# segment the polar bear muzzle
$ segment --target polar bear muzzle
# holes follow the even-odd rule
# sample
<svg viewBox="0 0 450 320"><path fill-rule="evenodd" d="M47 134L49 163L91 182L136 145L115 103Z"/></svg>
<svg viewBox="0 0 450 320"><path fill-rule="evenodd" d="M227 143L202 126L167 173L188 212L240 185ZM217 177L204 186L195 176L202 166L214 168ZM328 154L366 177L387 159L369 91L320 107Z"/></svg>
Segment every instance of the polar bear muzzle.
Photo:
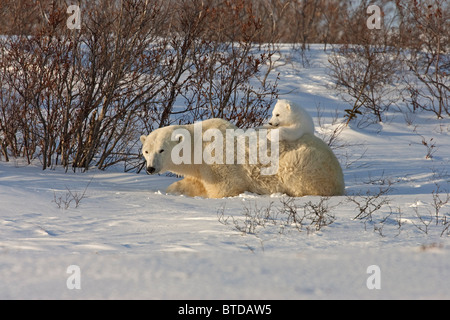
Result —
<svg viewBox="0 0 450 320"><path fill-rule="evenodd" d="M147 174L151 175L155 173L156 169L153 167L147 167L146 170Z"/></svg>

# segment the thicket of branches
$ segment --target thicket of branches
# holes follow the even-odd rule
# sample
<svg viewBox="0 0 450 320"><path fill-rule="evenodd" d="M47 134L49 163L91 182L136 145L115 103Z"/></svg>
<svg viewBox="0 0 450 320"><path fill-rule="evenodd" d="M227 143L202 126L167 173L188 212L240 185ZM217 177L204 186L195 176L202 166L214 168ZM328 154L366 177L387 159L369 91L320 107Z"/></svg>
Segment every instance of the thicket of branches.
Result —
<svg viewBox="0 0 450 320"><path fill-rule="evenodd" d="M342 45L335 47L329 59L330 65L330 75L334 79L337 89L343 93L342 97L348 101L351 107L346 110L347 123L361 115L374 115L372 121L383 121L384 112L394 105L399 108L406 105L410 112L421 110L431 111L439 118L450 116L450 104L449 100L450 86L450 5L444 0L417 0L413 1L398 0L394 1L378 1L381 8L386 9L382 14L381 29L367 29L366 24L369 1L362 1L360 5L351 12Z"/></svg>
<svg viewBox="0 0 450 320"><path fill-rule="evenodd" d="M39 158L44 169L57 165L86 169L93 165L103 169L115 163L138 158L136 143L141 132L176 123L186 123L212 117L226 118L241 127L261 124L278 93L276 76L270 76L278 43L290 43L304 53L310 43L333 44L330 59L330 74L350 106L346 111L348 122L363 115L374 115L375 121L383 121L385 111L401 102L413 111L427 110L435 113L438 118L449 116L450 68L450 5L444 0L349 1L327 0L119 0L81 1L81 29L70 30L66 24L69 15L66 8L75 1L53 0L1 0L0 5L0 92L0 156L7 161L11 158L23 157L29 162ZM382 29L368 30L366 22L369 17L367 7L376 3L382 10Z"/></svg>
<svg viewBox="0 0 450 320"><path fill-rule="evenodd" d="M352 6L351 1L327 0L206 0L201 1L197 0L181 1L169 0L164 2L163 6L167 11L160 12L167 23L159 26L159 32L165 33L170 32L175 25L179 27L183 25L177 18L186 16L185 9L203 5L207 10L207 17L202 14L202 18L209 19L212 28L221 27L227 35L223 34L216 39L226 39L241 33L239 25L249 23L246 19L251 15L258 20L261 28L258 33L257 41L266 43L275 41L285 43L301 43L305 48L308 43L337 43L343 40L345 28L345 22L348 17L348 12ZM38 28L48 18L50 6L61 5L67 6L80 1L44 0L29 1L25 0L1 0L0 5L0 19L2 23L0 30L1 34L29 34ZM122 4L144 4L152 6L159 1L151 0L142 1L134 0L112 0L107 3L118 5ZM236 20L227 20L232 17L228 15L217 15L224 6L232 7L237 10L235 16ZM92 10L85 1L81 1L85 9ZM96 1L95 7L104 7L101 1ZM180 14L180 7L183 8ZM191 22L195 24L195 19Z"/></svg>
<svg viewBox="0 0 450 320"><path fill-rule="evenodd" d="M7 162L10 157L25 157L29 163L39 157L44 169L57 165L86 169L94 165L101 169L130 157L133 146L142 132L175 123L184 123L206 118L219 117L227 119L242 127L260 124L277 95L277 83L259 79L264 67L273 54L262 47L255 46L262 32L261 19L255 16L252 4L242 0L222 2L200 1L114 1L83 2L81 30L67 28L67 4L63 1L2 1L2 14L10 18L1 31L9 36L0 38L0 140L2 153Z"/></svg>

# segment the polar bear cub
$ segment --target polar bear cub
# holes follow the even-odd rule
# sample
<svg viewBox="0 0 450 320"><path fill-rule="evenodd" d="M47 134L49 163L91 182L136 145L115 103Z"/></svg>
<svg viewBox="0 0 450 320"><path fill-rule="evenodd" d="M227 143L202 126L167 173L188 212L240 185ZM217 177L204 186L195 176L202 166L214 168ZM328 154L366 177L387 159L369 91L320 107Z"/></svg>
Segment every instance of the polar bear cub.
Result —
<svg viewBox="0 0 450 320"><path fill-rule="evenodd" d="M291 101L282 99L277 102L272 113L272 117L264 128L275 129L273 128L279 129L279 140L284 141L294 141L306 134L314 135L314 124L312 118L305 109L304 109L299 105ZM268 137L270 140L270 132Z"/></svg>

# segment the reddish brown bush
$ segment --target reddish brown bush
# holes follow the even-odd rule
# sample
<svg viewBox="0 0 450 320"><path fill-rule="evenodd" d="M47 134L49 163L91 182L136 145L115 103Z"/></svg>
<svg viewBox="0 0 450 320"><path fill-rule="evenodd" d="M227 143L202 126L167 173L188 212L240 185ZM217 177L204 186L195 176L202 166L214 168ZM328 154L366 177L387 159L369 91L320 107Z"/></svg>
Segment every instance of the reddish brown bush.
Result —
<svg viewBox="0 0 450 320"><path fill-rule="evenodd" d="M140 134L165 125L191 122L208 117L221 117L232 121L241 127L260 123L266 116L270 104L276 96L276 83L260 82L258 76L270 56L263 47L257 47L262 26L249 1L237 0L222 2L212 1L150 1L138 0L118 2L105 0L94 2L83 2L81 29L70 30L65 23L69 17L65 1L36 1L32 5L7 1L1 4L11 15L3 28L8 35L0 39L0 81L2 88L0 99L0 150L6 160L11 157L25 157L29 163L34 159L39 158L44 169L57 165L87 169L92 165L102 169L121 161L138 156L135 145ZM21 21L17 26L10 21Z"/></svg>

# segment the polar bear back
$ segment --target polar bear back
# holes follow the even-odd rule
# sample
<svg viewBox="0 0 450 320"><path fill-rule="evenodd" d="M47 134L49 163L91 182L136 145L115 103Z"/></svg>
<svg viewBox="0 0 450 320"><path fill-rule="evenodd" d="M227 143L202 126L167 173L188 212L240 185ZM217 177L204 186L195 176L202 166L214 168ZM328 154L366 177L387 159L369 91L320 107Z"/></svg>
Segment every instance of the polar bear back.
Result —
<svg viewBox="0 0 450 320"><path fill-rule="evenodd" d="M247 166L247 173L250 178L250 183L247 190L259 194L269 194L280 193L295 197L311 195L324 196L334 196L343 195L345 191L344 176L340 165L332 150L319 138L310 134L305 134L301 138L294 141L280 141L280 150L279 165L277 173L272 176L266 176L259 174L259 170L255 169L254 166Z"/></svg>
<svg viewBox="0 0 450 320"><path fill-rule="evenodd" d="M286 188L286 193L295 196L313 195L330 196L343 195L345 191L344 179L342 169L335 155L328 145L319 138L310 134L306 134L296 141L280 143L280 158L278 175L283 182Z"/></svg>

